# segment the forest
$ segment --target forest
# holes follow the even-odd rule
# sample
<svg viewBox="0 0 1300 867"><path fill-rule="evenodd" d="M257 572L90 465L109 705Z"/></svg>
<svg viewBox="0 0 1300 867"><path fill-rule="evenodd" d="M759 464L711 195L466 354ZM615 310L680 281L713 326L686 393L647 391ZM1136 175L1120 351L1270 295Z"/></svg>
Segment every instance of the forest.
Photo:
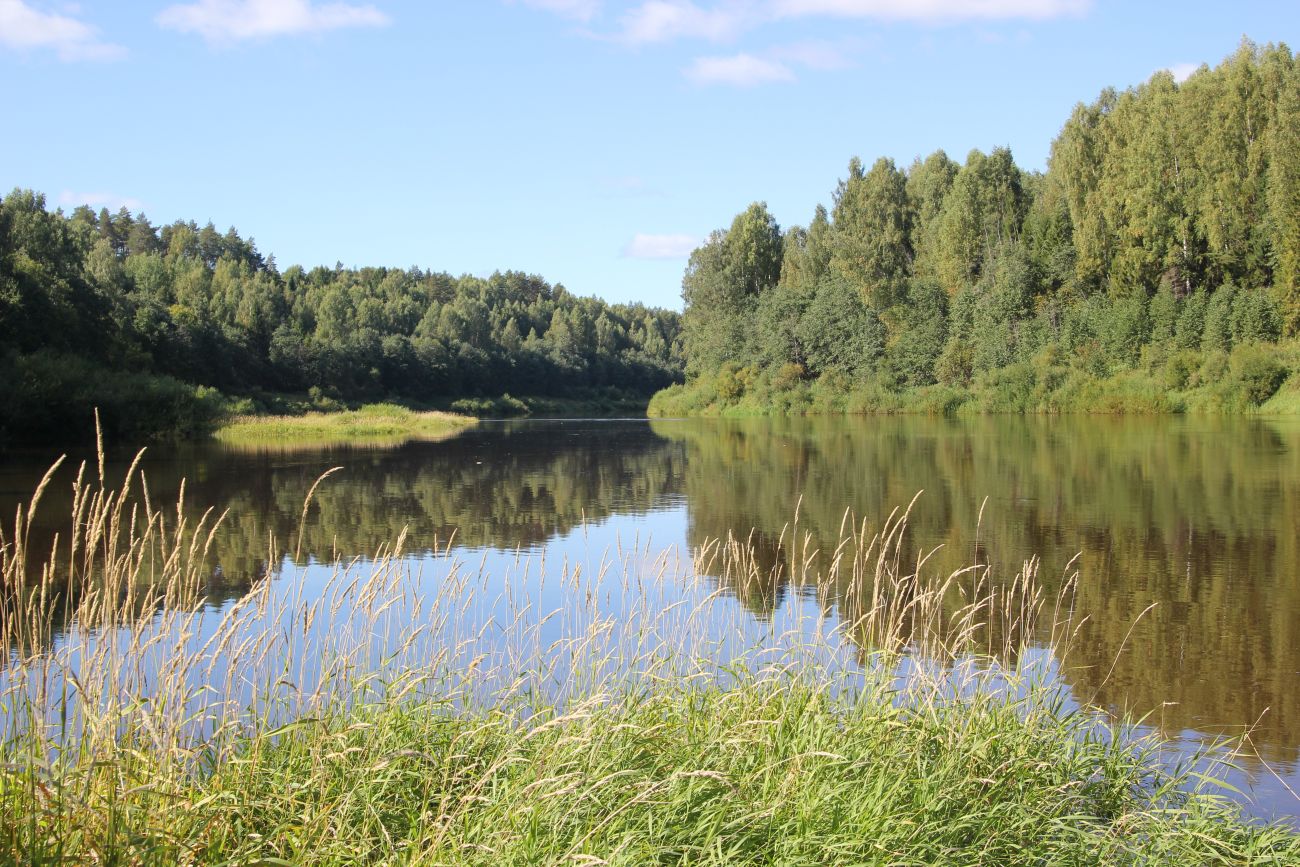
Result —
<svg viewBox="0 0 1300 867"><path fill-rule="evenodd" d="M458 277L414 268L277 267L273 256L262 256L252 239L189 221L154 227L145 215L78 207L69 214L49 210L42 194L19 189L0 200L0 427L0 442L92 441L96 408L110 437L123 439L202 434L228 413L338 408L353 402L380 400L482 411L520 410L519 396L560 397L575 401L641 400L682 377L679 313L577 296L536 276L513 272Z"/></svg>
<svg viewBox="0 0 1300 867"><path fill-rule="evenodd" d="M129 210L50 210L41 194L19 188L0 200L0 441L84 440L93 433L96 408L110 438L201 434L230 414L336 408L375 400L497 414L525 409L518 396L610 403L650 399L650 415L870 412L1300 412L1300 70L1289 47L1244 42L1232 56L1179 82L1166 71L1127 91L1105 90L1093 103L1077 105L1052 145L1046 171L1022 170L1006 147L972 151L961 164L940 150L903 168L888 158L851 161L829 208L818 205L808 225L782 229L762 202L752 204L692 253L683 280L684 313L577 296L536 276L513 272L461 277L419 269L279 266L235 230L182 221L159 227Z"/></svg>
<svg viewBox="0 0 1300 867"><path fill-rule="evenodd" d="M1300 69L1288 47L1245 42L1215 69L1203 66L1180 84L1167 70L1126 91L1105 90L1094 102L1077 106L1052 144L1046 172L1022 170L1006 147L972 151L961 164L940 150L904 168L883 157L868 167L854 157L829 209L818 206L809 224L782 230L763 203L754 203L692 253L683 281L686 382L664 390L651 402L651 415L913 411L932 412L1181 412L1300 411L1300 147Z"/></svg>

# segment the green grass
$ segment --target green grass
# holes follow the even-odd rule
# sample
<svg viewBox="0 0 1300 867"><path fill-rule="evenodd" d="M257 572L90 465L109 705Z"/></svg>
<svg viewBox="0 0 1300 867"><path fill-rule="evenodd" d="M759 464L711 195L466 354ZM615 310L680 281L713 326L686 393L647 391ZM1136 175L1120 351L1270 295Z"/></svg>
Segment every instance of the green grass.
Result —
<svg viewBox="0 0 1300 867"><path fill-rule="evenodd" d="M1135 365L1097 370L1076 359L1066 364L1053 352L977 374L967 383L906 387L894 386L870 373L854 377L833 373L811 378L790 378L777 371L727 364L720 370L658 392L651 400L647 412L650 417L875 414L971 415L976 414L1131 414L1300 415L1300 343L1291 341L1281 344L1242 344L1227 352L1182 351L1147 357Z"/></svg>
<svg viewBox="0 0 1300 867"><path fill-rule="evenodd" d="M148 754L115 759L112 772L75 779L77 795L30 816L35 801L13 791L3 800L20 807L5 823L7 833L23 835L22 823L46 829L36 848L60 843L70 855L99 851L135 861L342 864L377 862L453 864L648 863L737 864L1194 864L1300 863L1300 840L1279 828L1250 827L1219 799L1181 792L1178 778L1160 773L1148 746L1118 746L1100 737L1085 716L1063 712L1045 690L1011 701L983 693L963 702L930 699L900 708L879 684L854 697L834 697L816 680L747 674L724 690L671 682L625 696L588 698L560 714L545 711L525 722L505 709L458 713L437 702L387 702L307 721L293 728L237 741L220 763L185 777L153 764Z"/></svg>
<svg viewBox="0 0 1300 867"><path fill-rule="evenodd" d="M108 490L80 475L67 566L31 570L21 509L11 535L0 533L0 640L12 653L0 683L0 863L224 864L1300 864L1300 837L1283 827L1251 824L1215 793L1214 774L1167 768L1157 739L1136 740L1102 714L1067 707L1059 690L1020 653L1043 626L1055 642L1069 640L1070 581L1052 605L1036 582L1034 562L1008 581L975 571L928 577L902 555L908 516L896 512L875 531L847 520L833 558L811 551L796 522L781 536L796 566L778 576L764 573L753 549L734 538L704 545L682 570L644 550L548 579L484 575L446 551L408 562L400 536L372 559L337 565L326 578L285 573L214 613L205 604L207 517L194 526L131 495L134 470L121 491ZM822 583L846 587L842 629L825 631L816 611L781 634L752 620L727 594L776 577L812 591ZM51 608L60 608L81 627L56 639Z"/></svg>
<svg viewBox="0 0 1300 867"><path fill-rule="evenodd" d="M311 412L300 415L258 416L238 416L216 429L215 436L218 440L237 447L286 446L309 448L336 443L366 444L396 444L415 439L428 440L446 438L474 424L475 418L443 412L418 412L392 404L372 404L353 410L342 410L335 412Z"/></svg>

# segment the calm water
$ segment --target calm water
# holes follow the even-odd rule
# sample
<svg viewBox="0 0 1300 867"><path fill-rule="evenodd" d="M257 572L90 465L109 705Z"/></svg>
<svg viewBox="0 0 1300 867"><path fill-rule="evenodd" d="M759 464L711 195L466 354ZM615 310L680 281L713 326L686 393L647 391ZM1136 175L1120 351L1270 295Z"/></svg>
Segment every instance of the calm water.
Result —
<svg viewBox="0 0 1300 867"><path fill-rule="evenodd" d="M304 536L302 560L329 562L372 554L406 527L412 554L450 544L491 566L523 551L557 562L593 562L618 542L686 551L711 537L752 534L767 567L783 562L782 531L799 510L799 525L828 550L837 541L846 508L873 525L923 491L912 513L910 544L919 550L942 546L930 563L935 571L988 562L996 575L1012 575L1030 555L1042 558L1040 574L1049 591L1058 587L1072 560L1079 573L1075 618L1083 623L1059 670L1076 700L1136 715L1185 744L1254 726L1253 742L1268 764L1252 763L1235 782L1249 787L1255 814L1300 817L1300 802L1286 790L1300 784L1300 422L1214 419L1000 418L975 419L883 418L717 421L534 421L485 424L447 442L305 452L247 452L214 445L150 450L143 466L155 502L173 501L185 477L187 510L229 510L213 555L212 602L235 599L269 572L268 536L291 545L308 488L329 467L345 467L320 488ZM51 455L24 453L0 461L0 513L12 516L49 464ZM779 582L733 593L757 622L807 600ZM59 532L70 469L50 492L33 540ZM825 588L822 608L832 620L845 588Z"/></svg>

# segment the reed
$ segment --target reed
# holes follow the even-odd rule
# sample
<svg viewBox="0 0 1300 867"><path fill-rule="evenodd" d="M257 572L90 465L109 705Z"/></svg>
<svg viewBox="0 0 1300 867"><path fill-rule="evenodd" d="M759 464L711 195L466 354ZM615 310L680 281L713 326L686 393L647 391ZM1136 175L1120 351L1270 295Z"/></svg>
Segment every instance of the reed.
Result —
<svg viewBox="0 0 1300 867"><path fill-rule="evenodd" d="M594 562L557 569L521 555L503 576L466 560L447 542L431 554L410 555L402 535L373 556L327 566L297 566L268 539L268 562L281 565L247 595L214 611L206 601L207 556L220 515L189 523L180 511L151 504L138 463L115 491L106 488L102 462L77 472L69 533L49 551L29 551L26 533L50 474L0 539L0 636L9 655L0 678L0 859L25 863L570 863L574 864L715 863L1298 863L1300 840L1284 827L1248 824L1214 790L1213 764L1169 768L1159 760L1161 744L1072 705L1024 650L1071 640L1070 584L1056 597L1043 594L1033 559L1006 581L981 568L931 576L925 556L908 555L906 508L874 528L847 515L835 550L815 550L795 517L781 539L795 565L779 576L763 569L746 539L719 539L688 555L634 542ZM783 617L759 623L732 600L776 579L788 583L797 600ZM829 627L818 606L827 586L853 587L842 621Z"/></svg>

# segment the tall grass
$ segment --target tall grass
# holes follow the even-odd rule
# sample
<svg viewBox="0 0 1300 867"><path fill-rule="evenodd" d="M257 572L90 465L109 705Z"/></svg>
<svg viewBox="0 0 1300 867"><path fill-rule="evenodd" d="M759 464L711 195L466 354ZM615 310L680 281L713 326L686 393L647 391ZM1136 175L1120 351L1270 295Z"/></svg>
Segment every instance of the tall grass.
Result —
<svg viewBox="0 0 1300 867"><path fill-rule="evenodd" d="M302 415L238 416L229 420L215 431L216 438L229 445L245 448L278 448L317 449L329 444L344 443L356 445L395 445L412 440L437 440L453 436L476 422L473 417L436 411L417 412L394 404L370 404L355 410L342 410L335 412L310 412Z"/></svg>
<svg viewBox="0 0 1300 867"><path fill-rule="evenodd" d="M908 552L906 510L874 529L846 518L837 548L814 551L795 518L781 539L794 566L768 572L744 538L718 539L686 558L637 544L555 574L520 556L511 575L493 575L443 547L430 556L408 556L401 535L371 558L300 569L268 539L268 557L283 567L238 602L211 611L203 594L216 515L188 524L181 511L154 507L136 466L117 491L106 488L102 461L77 472L69 534L50 551L29 551L26 533L42 489L0 540L0 637L10 654L0 682L0 859L30 863L444 863L453 864L836 863L1300 863L1300 840L1280 827L1249 826L1189 770L1168 769L1158 761L1159 742L1130 738L1087 711L1074 710L1028 651L1036 634L1058 644L1071 638L1070 591L1045 599L1032 561L1006 582L978 567L939 577ZM787 616L762 623L745 614L732 597L769 588L776 579L796 589ZM826 587L852 587L843 621L829 627L817 608Z"/></svg>

